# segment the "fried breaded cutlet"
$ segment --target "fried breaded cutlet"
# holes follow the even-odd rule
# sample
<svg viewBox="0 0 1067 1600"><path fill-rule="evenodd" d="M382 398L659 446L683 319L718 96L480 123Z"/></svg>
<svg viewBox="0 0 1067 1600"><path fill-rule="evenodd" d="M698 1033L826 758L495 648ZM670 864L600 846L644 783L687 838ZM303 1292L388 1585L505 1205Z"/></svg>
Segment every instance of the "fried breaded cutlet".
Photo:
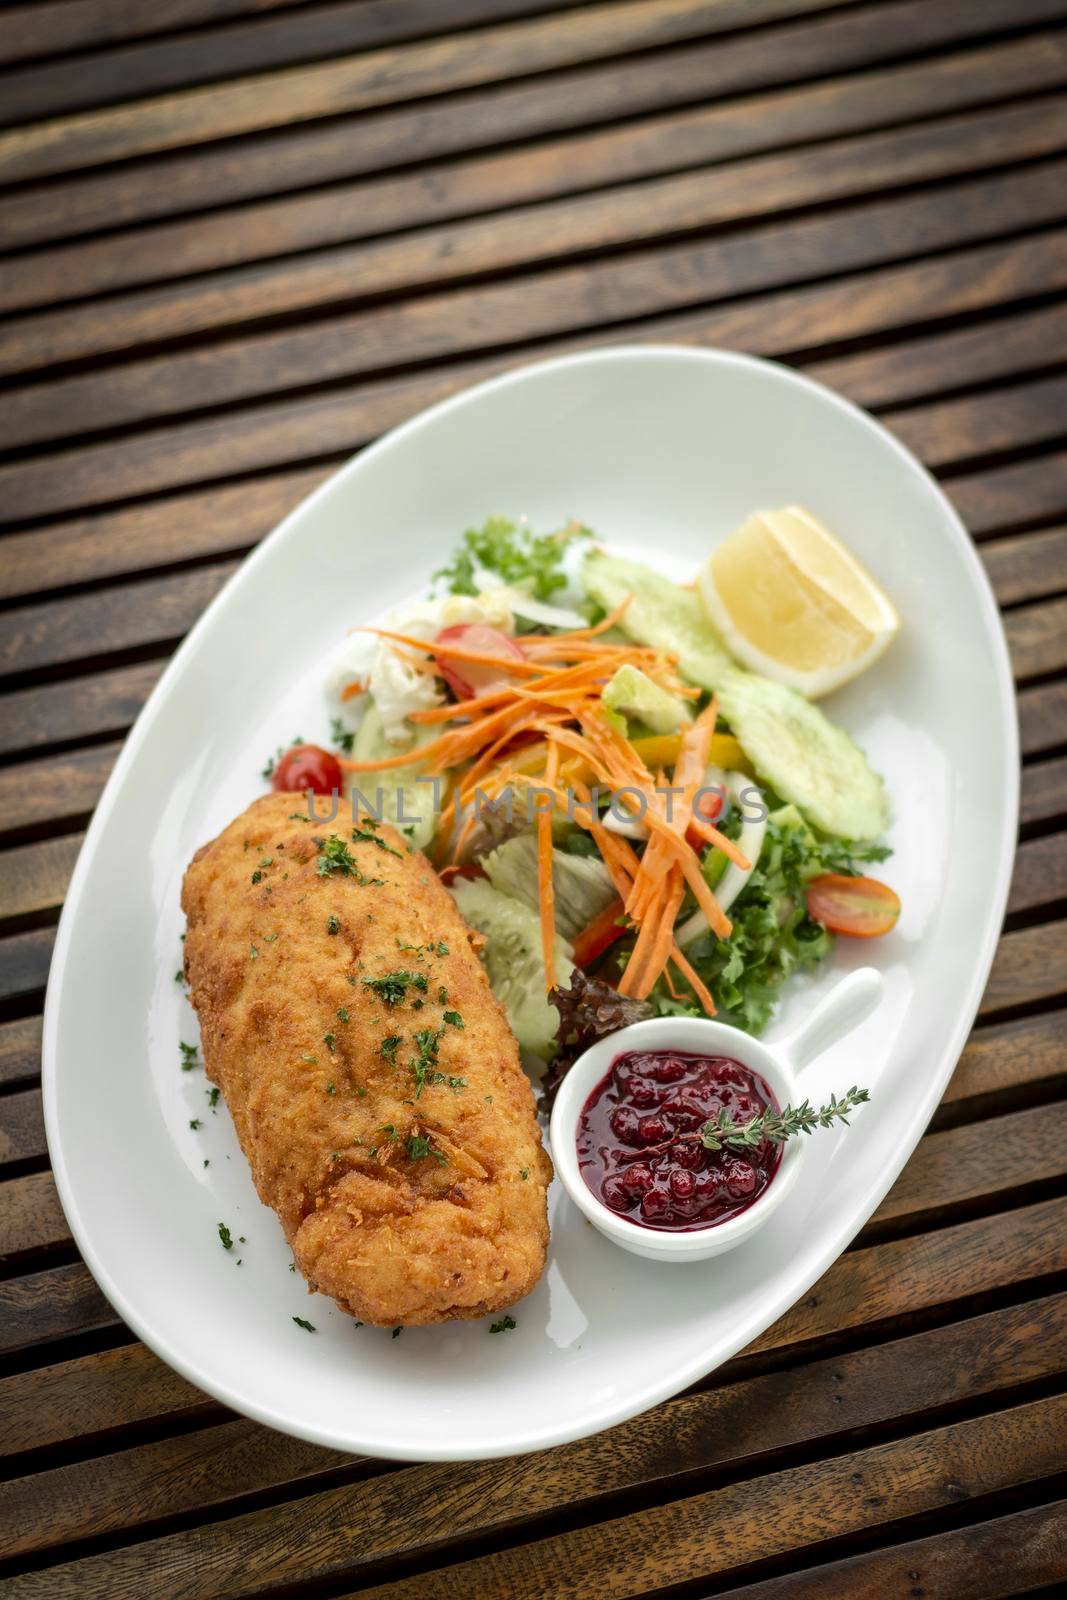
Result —
<svg viewBox="0 0 1067 1600"><path fill-rule="evenodd" d="M546 1187L552 1173L535 1118L533 1093L519 1062L518 1047L471 943L473 936L428 862L390 826L367 821L308 822L302 796L274 794L259 799L196 856L186 872L181 900L187 917L185 966L200 1023L205 1071L224 1094L261 1200L277 1212L299 1270L310 1284L362 1321L391 1327L480 1317L508 1306L531 1290L543 1270L547 1244Z"/></svg>

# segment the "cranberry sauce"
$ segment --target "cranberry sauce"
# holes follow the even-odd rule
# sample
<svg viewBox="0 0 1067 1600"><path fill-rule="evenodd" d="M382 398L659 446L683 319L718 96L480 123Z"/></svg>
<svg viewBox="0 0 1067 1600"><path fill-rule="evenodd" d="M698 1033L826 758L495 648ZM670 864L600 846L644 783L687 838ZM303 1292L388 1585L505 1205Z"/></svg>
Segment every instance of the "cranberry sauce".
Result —
<svg viewBox="0 0 1067 1600"><path fill-rule="evenodd" d="M781 1109L768 1083L734 1059L673 1052L634 1052L618 1056L608 1074L589 1095L578 1123L577 1148L581 1173L590 1190L612 1210L640 1226L673 1231L687 1231L727 1221L749 1207L769 1185L780 1162L781 1146L765 1139L750 1150L707 1150L700 1141L699 1128L723 1109L741 1126L768 1108Z"/></svg>

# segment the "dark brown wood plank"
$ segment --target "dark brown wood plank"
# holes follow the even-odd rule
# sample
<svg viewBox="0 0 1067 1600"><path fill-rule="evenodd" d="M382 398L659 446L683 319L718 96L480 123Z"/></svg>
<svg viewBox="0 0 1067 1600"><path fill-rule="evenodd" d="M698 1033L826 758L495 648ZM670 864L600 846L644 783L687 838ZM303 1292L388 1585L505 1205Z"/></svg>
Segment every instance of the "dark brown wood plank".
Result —
<svg viewBox="0 0 1067 1600"><path fill-rule="evenodd" d="M1067 1103L1034 1108L923 1137L900 1177L871 1220L874 1224L900 1221L976 1199L993 1206L1009 1192L1025 1184L1061 1178L1067 1173Z"/></svg>
<svg viewBox="0 0 1067 1600"><path fill-rule="evenodd" d="M9 1353L30 1348L67 1335L115 1327L120 1320L100 1291L86 1268L79 1262L0 1282L0 1353Z"/></svg>
<svg viewBox="0 0 1067 1600"><path fill-rule="evenodd" d="M47 4L12 5L5 10L0 62L54 55L168 31L250 13L262 13L304 4L306 0L159 0L149 8L135 0L58 0Z"/></svg>
<svg viewBox="0 0 1067 1600"><path fill-rule="evenodd" d="M673 1582L719 1574L756 1559L934 1509L1055 1474L1067 1459L1067 1400L1057 1396L932 1430L907 1440L869 1447L837 1458L785 1468L755 1480L732 1484L448 1567L447 1589L455 1598L510 1594L623 1597L654 1589L669 1572ZM156 1597L234 1596L247 1589L253 1549L257 1560L256 1582L274 1588L301 1571L339 1578L382 1556L418 1548L419 1537L440 1544L444 1533L439 1506L458 1470L434 1468L440 1492L416 1495L397 1518L402 1479L377 1480L302 1501L303 1523L282 1541L282 1509L262 1515L253 1545L239 1518L194 1537L178 1535L83 1559L76 1568L77 1593L86 1597L132 1591L148 1580ZM482 1467L483 1493L460 1504L462 1523L502 1524L530 1459L522 1458L488 1480ZM69 1565L8 1580L9 1593L21 1600L48 1592L42 1581L61 1584L75 1577ZM364 1591L369 1594L426 1594L426 1577ZM238 1572L234 1547L243 1534L244 1571ZM378 1491L382 1512L360 1510ZM357 1547L350 1536L353 1524L362 1530Z"/></svg>
<svg viewBox="0 0 1067 1600"><path fill-rule="evenodd" d="M43 530L11 535L4 540L5 561L0 569L0 593L6 598L28 597L54 587L125 575L133 571L227 553L256 543L324 479L325 469L313 467L146 504L115 513L84 517Z"/></svg>
<svg viewBox="0 0 1067 1600"><path fill-rule="evenodd" d="M1024 769L1022 780L1020 817L1021 823L1028 824L1067 814L1067 758L1059 758L1051 761L1033 764Z"/></svg>
<svg viewBox="0 0 1067 1600"><path fill-rule="evenodd" d="M303 188L424 161L429 151L437 158L722 98L857 70L908 57L905 73L921 71L913 56L1059 16L1060 7L1038 0L973 0L969 5L932 6L925 0L897 0L878 8L808 17L796 24L737 38L715 38L644 56L640 55L468 94L452 94L443 102L424 102L412 108L360 115L356 137L353 122L341 120L260 136L235 148L226 144L124 165L116 172L89 174L10 196L0 217L0 243L8 248ZM779 106L767 119L762 148L785 117ZM1006 69L1004 97L1012 95L1010 71ZM1034 80L1042 83L1044 67L1034 63Z"/></svg>
<svg viewBox="0 0 1067 1600"><path fill-rule="evenodd" d="M1053 159L1035 164L1016 174L961 182L942 191L864 205L700 244L681 244L581 268L556 269L520 281L463 293L464 315L457 315L457 296L435 296L296 329L250 336L197 350L133 361L113 370L24 386L9 393L6 404L7 442L10 448L82 432L90 421L99 428L149 420L186 409L236 401L409 361L433 358L595 322L600 325L651 311L796 283L825 274L878 265L924 251L973 242L1016 227L1060 220L1065 212L1067 161Z"/></svg>
<svg viewBox="0 0 1067 1600"><path fill-rule="evenodd" d="M1061 439L1067 430L1067 379L1057 376L996 389L950 401L938 401L891 413L885 419L895 432L930 468L944 469L978 458Z"/></svg>
<svg viewBox="0 0 1067 1600"><path fill-rule="evenodd" d="M1004 1009L1046 1001L1067 991L1067 920L1060 920L1034 928L1019 930L1003 936L999 944L980 1009L980 1015L990 1015Z"/></svg>
<svg viewBox="0 0 1067 1600"><path fill-rule="evenodd" d="M1067 508L1067 452L1057 452L1023 463L1009 465L975 475L953 478L950 491L952 500L969 529L975 537L1058 516Z"/></svg>
<svg viewBox="0 0 1067 1600"><path fill-rule="evenodd" d="M213 1407L204 1395L156 1357L143 1345L137 1343L34 1369L0 1381L0 1454L8 1456L76 1439L105 1439L109 1432L149 1420L185 1421Z"/></svg>
<svg viewBox="0 0 1067 1600"><path fill-rule="evenodd" d="M47 928L10 936L0 942L0 1002L21 1000L44 988L48 974L54 940L54 929Z"/></svg>
<svg viewBox="0 0 1067 1600"><path fill-rule="evenodd" d="M1067 684L1055 683L1022 690L1017 697L1021 743L1024 756L1036 755L1056 749L1067 743Z"/></svg>
<svg viewBox="0 0 1067 1600"><path fill-rule="evenodd" d="M9 1164L39 1157L46 1153L46 1148L41 1092L37 1089L28 1089L22 1092L0 1097L0 1168ZM4 1187L0 1184L0 1209L3 1204Z"/></svg>
<svg viewBox="0 0 1067 1600"><path fill-rule="evenodd" d="M350 1524L371 1525L422 1501L437 1504L441 1520L438 1538L484 1525L504 1525L578 1503L590 1508L607 1493L676 1480L684 1473L730 1466L901 1416L1014 1388L1061 1372L1067 1362L1067 1305L1061 1296L807 1366L800 1373L763 1376L666 1403L650 1415L594 1438L518 1461L505 1493L489 1490L500 1464L419 1468L330 1496L331 1509L343 1504ZM21 1479L0 1486L0 1512L16 1534L12 1554L35 1551L93 1533L118 1531L158 1517L224 1505L250 1489L291 1482L341 1466L348 1458L302 1445L249 1423L236 1422ZM321 1526L320 1496L308 1506L311 1526ZM290 1506L279 1513L288 1526L299 1510ZM385 1496L396 1493L398 1503L392 1510ZM299 1555L288 1576L299 1573Z"/></svg>
<svg viewBox="0 0 1067 1600"><path fill-rule="evenodd" d="M41 1017L27 1017L0 1025L0 1084L6 1085L19 1083L37 1077L40 1069L41 1035Z"/></svg>
<svg viewBox="0 0 1067 1600"><path fill-rule="evenodd" d="M127 731L161 674L164 663L153 661L78 678L76 694L67 683L20 691L0 697L0 754L37 749L53 743Z"/></svg>
<svg viewBox="0 0 1067 1600"><path fill-rule="evenodd" d="M786 15L796 9L796 0L638 0L583 8L577 12L485 29L392 49L386 48L309 66L252 75L224 85L160 95L130 105L74 115L0 134L0 182L19 181L290 124L344 114L564 67L607 56L656 47ZM845 0L804 0L804 10L833 9Z"/></svg>
<svg viewBox="0 0 1067 1600"><path fill-rule="evenodd" d="M112 36L119 48L95 53L89 60L49 62L9 73L0 82L4 124L51 116L267 68L300 63L547 11L562 12L584 0L450 0L446 9L435 0L357 0L346 5L315 6L304 4L290 14L213 28L209 36L198 33L146 43L129 43L140 32L151 33L182 25L173 21L139 28L135 13L144 7L124 6L126 26ZM196 21L211 21L250 10L289 10L294 0L272 0L254 7L228 3L184 7ZM27 55L26 28L16 44ZM61 46L51 37L47 54L57 54Z"/></svg>
<svg viewBox="0 0 1067 1600"><path fill-rule="evenodd" d="M69 1228L59 1201L53 1178L49 1172L40 1172L6 1180L0 1189L0 1260L6 1261L38 1251L67 1245L70 1241Z"/></svg>
<svg viewBox="0 0 1067 1600"><path fill-rule="evenodd" d="M1008 909L1009 914L1053 904L1060 899L1067 898L1067 833L1061 833L1030 841L1021 845L1017 853Z"/></svg>
<svg viewBox="0 0 1067 1600"><path fill-rule="evenodd" d="M73 868L83 841L83 834L74 834L0 852L0 921L58 907L62 904Z"/></svg>
<svg viewBox="0 0 1067 1600"><path fill-rule="evenodd" d="M1059 1079L1067 1076L1067 1020L1062 1013L1053 1012L1008 1023L979 1027L972 1032L944 1096L942 1105L1020 1088L1037 1083L1056 1085Z"/></svg>
<svg viewBox="0 0 1067 1600"><path fill-rule="evenodd" d="M1044 594L1057 593L1067 588L1067 526L1035 532L1025 537L1016 536L984 543L981 548L981 555L998 601L1002 605L1038 598Z"/></svg>
<svg viewBox="0 0 1067 1600"><path fill-rule="evenodd" d="M355 1466L358 1459L289 1437L242 1419L77 1465L0 1484L0 1515L16 1533L4 1552L11 1556L26 1554L81 1537L94 1536L185 1513L207 1513L265 1489L299 1488Z"/></svg>
<svg viewBox="0 0 1067 1600"><path fill-rule="evenodd" d="M884 1600L890 1596L914 1596L918 1588L923 1600L1002 1600L1061 1582L1067 1567L1067 1501L1061 1501L830 1562L816 1568L724 1591L723 1600L823 1600L829 1593L841 1600Z"/></svg>
<svg viewBox="0 0 1067 1600"><path fill-rule="evenodd" d="M180 639L236 569L236 562L199 567L173 576L148 580L128 588L101 591L0 614L0 673L28 672L46 665L67 664L119 650Z"/></svg>
<svg viewBox="0 0 1067 1600"><path fill-rule="evenodd" d="M197 217L195 221L148 226L125 234L119 249L113 237L29 252L7 263L0 284L0 309L13 312L159 280L168 280L388 233L405 226L425 227L461 217L648 177L834 135L841 136L935 112L941 115L992 100L1059 87L1067 78L1067 36L1047 33L882 71L864 73L717 106L704 106L625 125L392 178L352 183Z"/></svg>
<svg viewBox="0 0 1067 1600"><path fill-rule="evenodd" d="M94 808L121 747L118 743L110 743L5 768L0 774L0 827L7 832L43 823L56 823L82 817Z"/></svg>
<svg viewBox="0 0 1067 1600"><path fill-rule="evenodd" d="M1065 1448L1041 1439L1042 1429L1061 1427L1066 1405L1058 1399L940 1428L897 1443L876 1446L833 1461L794 1468L582 1529L449 1566L447 1584L452 1600L484 1600L523 1591L523 1584L544 1584L543 1592L568 1596L568 1600L613 1600L655 1588L668 1574L673 1582L714 1578L757 1560L784 1555L826 1539L872 1529L1057 1473ZM421 1576L360 1590L374 1600L412 1598L435 1579Z"/></svg>
<svg viewBox="0 0 1067 1600"><path fill-rule="evenodd" d="M1004 622L1016 679L1020 680L1061 671L1067 666L1067 600L1060 600L1018 608L1008 613Z"/></svg>

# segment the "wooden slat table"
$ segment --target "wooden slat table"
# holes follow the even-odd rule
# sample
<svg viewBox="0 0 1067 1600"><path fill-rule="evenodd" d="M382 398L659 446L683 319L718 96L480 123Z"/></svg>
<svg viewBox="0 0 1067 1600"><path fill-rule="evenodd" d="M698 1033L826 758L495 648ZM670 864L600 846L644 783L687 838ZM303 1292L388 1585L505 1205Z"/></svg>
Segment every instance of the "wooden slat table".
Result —
<svg viewBox="0 0 1067 1600"><path fill-rule="evenodd" d="M47 0L0 9L1 752L0 821L0 1592L15 1597L180 1600L226 1596L695 1597L987 1600L1053 1589L1067 1579L1067 267L1067 0L117 0ZM788 360L879 413L942 480L973 534L1001 606L1018 684L1024 758L1022 832L1008 918L979 1019L934 1124L876 1217L808 1297L743 1355L689 1393L603 1436L502 1465L400 1467L308 1447L229 1414L165 1367L120 1324L77 1257L49 1175L38 1084L41 1004L56 919L86 824L123 739L172 649L250 547L345 456L426 404L534 355L623 340L728 345Z"/></svg>

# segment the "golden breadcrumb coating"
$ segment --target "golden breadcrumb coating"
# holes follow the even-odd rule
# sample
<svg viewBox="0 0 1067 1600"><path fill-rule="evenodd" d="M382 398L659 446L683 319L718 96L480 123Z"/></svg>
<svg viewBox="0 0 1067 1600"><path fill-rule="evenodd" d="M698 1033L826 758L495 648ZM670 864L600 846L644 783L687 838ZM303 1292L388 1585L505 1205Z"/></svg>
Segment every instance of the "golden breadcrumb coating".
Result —
<svg viewBox="0 0 1067 1600"><path fill-rule="evenodd" d="M307 821L303 796L275 793L258 800L195 856L185 875L182 900L187 919L185 966L200 1023L206 1072L224 1095L261 1199L276 1211L306 1282L362 1321L392 1327L480 1317L510 1305L531 1290L543 1271L547 1244L546 1189L551 1174L518 1048L471 943L473 936L428 862L395 829L340 815L331 823Z"/></svg>

